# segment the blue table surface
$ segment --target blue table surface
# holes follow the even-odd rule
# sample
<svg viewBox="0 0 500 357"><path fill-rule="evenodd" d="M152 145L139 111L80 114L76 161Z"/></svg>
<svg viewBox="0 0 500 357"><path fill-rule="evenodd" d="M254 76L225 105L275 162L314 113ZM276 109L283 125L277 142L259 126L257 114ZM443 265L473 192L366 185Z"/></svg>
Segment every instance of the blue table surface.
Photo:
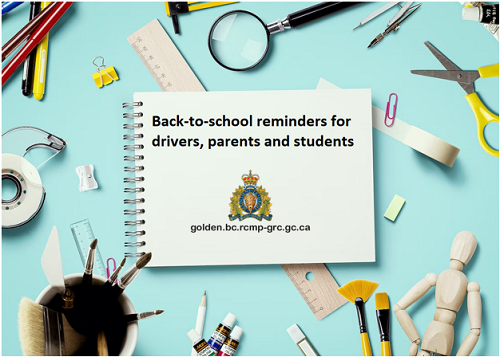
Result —
<svg viewBox="0 0 500 357"><path fill-rule="evenodd" d="M477 143L475 119L464 97L464 91L455 83L410 75L411 69L443 69L422 42L430 41L462 69L469 70L499 62L499 44L479 23L461 20L462 7L458 2L426 3L394 34L372 49L366 49L369 42L384 29L395 9L353 32L360 20L379 7L382 3L368 3L301 28L273 36L269 59L255 70L243 73L230 72L218 66L212 59L207 48L207 31L217 16L228 10L242 8L259 14L267 24L309 5L305 3L239 3L179 16L182 35L175 35L162 3L76 3L50 33L46 94L42 102L21 95L21 71L17 71L3 88L2 131L24 125L36 126L68 140L68 148L40 170L47 193L46 204L37 218L22 228L2 232L2 352L6 355L21 355L17 324L18 304L23 296L34 300L47 283L39 261L53 224L58 226L65 274L82 272L82 266L69 227L72 223L89 217L104 258L112 256L119 261L124 254L122 102L131 101L134 91L160 91L158 86L126 40L128 36L155 18L159 20L208 91L315 89L320 76L343 88L372 88L373 104L384 108L390 92L399 94L398 117L462 149L453 168L446 167L373 129L376 239L376 263L327 264L339 285L355 279L366 279L380 283L378 290L388 292L391 304L395 304L409 289L429 272L439 273L448 268L450 247L456 234L464 229L473 232L478 240L478 249L465 271L470 281L480 282L483 308L481 336L473 355L498 355L499 351L499 244L499 159L486 154ZM135 355L187 355L191 347L185 333L194 327L198 306L204 290L209 294L204 337L208 339L212 330L230 311L238 317L237 324L245 330L237 355L302 355L285 330L294 323L298 324L321 355L359 355L361 351L355 309L350 303L318 322L279 265L155 268L145 270L127 291L138 311L165 309L163 315L140 323L139 339ZM422 336L435 311L433 291L408 310ZM103 55L106 64L116 67L120 80L98 90L91 77L95 70L92 59ZM2 40L3 44L24 25L28 17L28 5L23 5L2 18ZM493 112L498 113L499 83L497 78L478 80L475 86L483 101ZM80 193L74 167L93 163L100 189ZM410 342L394 317L391 329L394 354L407 355ZM374 355L380 355L374 297L367 302L367 319ZM456 316L454 354L470 329L465 303ZM382 217L395 193L407 201L395 223ZM486 130L489 141L498 143L498 124Z"/></svg>

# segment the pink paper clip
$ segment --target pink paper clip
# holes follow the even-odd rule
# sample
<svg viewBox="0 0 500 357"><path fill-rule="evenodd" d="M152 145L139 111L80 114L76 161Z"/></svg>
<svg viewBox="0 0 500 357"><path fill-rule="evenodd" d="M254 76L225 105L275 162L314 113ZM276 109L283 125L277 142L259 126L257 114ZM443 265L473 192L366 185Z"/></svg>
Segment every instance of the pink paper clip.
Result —
<svg viewBox="0 0 500 357"><path fill-rule="evenodd" d="M116 263L114 259L114 258L111 257L107 259L107 268L106 266L107 279L109 279L111 275L116 269ZM113 271L110 271L110 266L109 261L112 260L113 264Z"/></svg>
<svg viewBox="0 0 500 357"><path fill-rule="evenodd" d="M387 127L390 127L394 125L394 123L396 112L398 97L396 93L391 93L389 97L389 99L387 103L385 117L384 122ZM390 108L391 98L394 94L395 98L395 101L393 107L393 111L392 118L389 113L390 112ZM392 121L390 124L387 123L387 119L393 120Z"/></svg>

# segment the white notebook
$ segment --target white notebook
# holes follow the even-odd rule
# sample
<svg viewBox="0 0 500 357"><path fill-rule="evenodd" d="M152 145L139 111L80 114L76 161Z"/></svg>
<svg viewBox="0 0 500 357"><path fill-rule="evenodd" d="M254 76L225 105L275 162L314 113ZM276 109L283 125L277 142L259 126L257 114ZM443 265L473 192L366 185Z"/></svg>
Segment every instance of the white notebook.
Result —
<svg viewBox="0 0 500 357"><path fill-rule="evenodd" d="M137 241L128 242L126 246L137 246L137 255L150 251L154 254L150 266L174 266L361 262L375 262L371 91L367 89L353 90L231 92L134 93L134 119L127 119L128 144L126 154L129 176L126 180L126 213L127 237L137 237Z"/></svg>

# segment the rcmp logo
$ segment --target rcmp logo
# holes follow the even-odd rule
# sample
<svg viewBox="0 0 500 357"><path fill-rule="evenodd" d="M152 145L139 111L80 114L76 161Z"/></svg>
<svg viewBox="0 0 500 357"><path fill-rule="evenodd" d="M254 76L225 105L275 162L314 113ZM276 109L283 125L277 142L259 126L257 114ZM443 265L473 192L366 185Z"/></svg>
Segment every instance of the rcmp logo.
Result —
<svg viewBox="0 0 500 357"><path fill-rule="evenodd" d="M251 170L248 175L243 175L242 178L244 186L239 186L233 193L230 204L231 210L231 214L229 214L229 220L233 221L237 219L241 221L251 217L260 221L264 220L271 221L272 217L270 213L271 203L267 191L261 186L257 186L257 182L261 178L257 175L253 175Z"/></svg>

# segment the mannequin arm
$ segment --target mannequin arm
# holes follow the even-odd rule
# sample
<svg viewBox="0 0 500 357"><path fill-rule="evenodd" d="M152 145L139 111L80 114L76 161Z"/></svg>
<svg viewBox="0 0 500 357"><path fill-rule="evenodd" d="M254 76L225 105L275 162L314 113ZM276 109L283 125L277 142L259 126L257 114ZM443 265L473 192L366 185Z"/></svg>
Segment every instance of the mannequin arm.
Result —
<svg viewBox="0 0 500 357"><path fill-rule="evenodd" d="M480 333L481 327L481 320L482 306L480 294L480 287L478 283L472 282L468 284L467 290L468 292L467 302L470 325L471 330L466 337L462 343L457 353L457 356L469 356L478 341Z"/></svg>
<svg viewBox="0 0 500 357"><path fill-rule="evenodd" d="M399 323L412 343L410 347L410 356L416 356L420 342L420 337L412 320L408 313L405 310L425 295L432 287L436 285L437 279L437 275L432 273L426 275L425 279L424 279L419 282L409 290L397 304L393 306L393 311Z"/></svg>

